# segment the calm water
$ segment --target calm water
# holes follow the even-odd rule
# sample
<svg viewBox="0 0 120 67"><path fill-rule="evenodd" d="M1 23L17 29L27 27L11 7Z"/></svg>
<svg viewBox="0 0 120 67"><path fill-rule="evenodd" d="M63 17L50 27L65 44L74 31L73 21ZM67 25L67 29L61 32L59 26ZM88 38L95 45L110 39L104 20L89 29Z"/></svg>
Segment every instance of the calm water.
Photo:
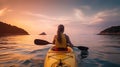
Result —
<svg viewBox="0 0 120 67"><path fill-rule="evenodd" d="M38 38L40 39L44 39L49 41L52 42L52 38L53 36L48 35L44 36L34 35L25 35L23 36L12 36L0 37L0 67L43 67L44 59L46 53L50 47L52 45L38 46L34 44L34 39ZM79 67L120 67L120 36L116 36L112 35L113 36L103 35L81 35L78 37L79 36L70 37L73 43L77 46L79 46L80 45L89 47L89 53L88 57L81 60L79 60Z"/></svg>

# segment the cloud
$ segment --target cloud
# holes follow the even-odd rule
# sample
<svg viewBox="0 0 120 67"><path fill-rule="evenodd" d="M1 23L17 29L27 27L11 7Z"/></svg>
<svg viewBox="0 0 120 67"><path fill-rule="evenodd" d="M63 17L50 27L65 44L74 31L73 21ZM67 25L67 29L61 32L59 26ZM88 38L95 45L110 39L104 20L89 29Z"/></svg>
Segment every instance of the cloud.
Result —
<svg viewBox="0 0 120 67"><path fill-rule="evenodd" d="M76 18L78 19L75 19L81 23L79 24L85 24L89 25L100 24L105 23L107 21L114 21L112 20L116 21L119 20L120 16L120 14L119 9L107 10L100 11L95 14L91 15L92 16L85 15L85 13L80 9L75 9L74 11L76 12L74 13ZM119 18L118 19L118 17L119 17ZM117 18L117 19L116 20L116 18Z"/></svg>
<svg viewBox="0 0 120 67"><path fill-rule="evenodd" d="M86 5L82 5L84 6L80 6L80 9L85 10L91 10L91 7Z"/></svg>
<svg viewBox="0 0 120 67"><path fill-rule="evenodd" d="M70 19L72 18L65 16L58 17L54 17L42 14L38 13L34 13L26 11L24 11L23 14L29 15L29 16L37 18L37 21L45 24L49 23L50 25L50 23L55 24L61 23L66 24L70 22L68 21L72 21Z"/></svg>
<svg viewBox="0 0 120 67"><path fill-rule="evenodd" d="M74 9L74 14L76 19L73 21L76 21L80 23L81 24L86 24L86 25L90 24L91 18L92 20L91 16L86 15L83 11L82 9Z"/></svg>
<svg viewBox="0 0 120 67"><path fill-rule="evenodd" d="M81 21L85 21L85 16L83 12L81 11L83 10L77 9L73 10L75 11L75 14L76 18L77 18Z"/></svg>
<svg viewBox="0 0 120 67"><path fill-rule="evenodd" d="M12 9L4 8L0 10L0 16L4 16L3 15L8 13L6 12L9 12L14 11Z"/></svg>
<svg viewBox="0 0 120 67"><path fill-rule="evenodd" d="M8 8L4 8L0 10L0 16L3 16L5 13L7 9Z"/></svg>
<svg viewBox="0 0 120 67"><path fill-rule="evenodd" d="M120 11L119 13L120 9L115 9L111 10L107 10L102 12L98 15L99 17L100 18L104 20L102 21L98 24L95 26L99 26L98 25L104 28L112 26L115 26L120 25L120 18L119 20L120 16Z"/></svg>
<svg viewBox="0 0 120 67"><path fill-rule="evenodd" d="M89 22L94 24L95 23L103 24L107 23L110 24L112 20L112 23L115 23L116 21L120 21L119 17L120 19L120 14L119 9L115 9L111 10L107 10L99 12L93 16L93 18L91 22Z"/></svg>
<svg viewBox="0 0 120 67"><path fill-rule="evenodd" d="M25 14L30 15L35 17L39 17L44 19L55 20L57 18L51 18L48 16L41 14L34 13L26 11L25 13L24 11Z"/></svg>
<svg viewBox="0 0 120 67"><path fill-rule="evenodd" d="M82 9L74 9L74 17L72 18L74 18L69 25L67 25L70 29L69 33L71 30L77 33L74 34L85 33L90 33L88 34L93 33L94 33L98 32L103 29L108 27L116 25L120 25L120 11L119 13L120 9L105 10L99 11L98 12L91 15L87 15ZM87 31L88 30L90 31Z"/></svg>

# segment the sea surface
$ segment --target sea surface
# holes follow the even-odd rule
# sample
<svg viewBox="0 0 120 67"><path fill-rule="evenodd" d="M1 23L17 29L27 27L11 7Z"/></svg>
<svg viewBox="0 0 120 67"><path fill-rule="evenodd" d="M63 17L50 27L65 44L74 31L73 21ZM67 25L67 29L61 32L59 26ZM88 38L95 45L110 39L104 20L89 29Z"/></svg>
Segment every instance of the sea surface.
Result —
<svg viewBox="0 0 120 67"><path fill-rule="evenodd" d="M44 61L45 56L48 50L52 45L51 44L45 45L35 45L34 43L34 39L42 39L46 40L52 43L53 35L21 35L19 36L8 36L0 37L0 67L43 67ZM89 52L87 57L82 59L79 59L78 62L78 66L81 67L120 67L120 35L82 35L78 36L70 36L72 43L76 46L84 46L89 47L88 53ZM79 50L77 50L78 53L82 52ZM80 54L78 58L82 57L80 56Z"/></svg>

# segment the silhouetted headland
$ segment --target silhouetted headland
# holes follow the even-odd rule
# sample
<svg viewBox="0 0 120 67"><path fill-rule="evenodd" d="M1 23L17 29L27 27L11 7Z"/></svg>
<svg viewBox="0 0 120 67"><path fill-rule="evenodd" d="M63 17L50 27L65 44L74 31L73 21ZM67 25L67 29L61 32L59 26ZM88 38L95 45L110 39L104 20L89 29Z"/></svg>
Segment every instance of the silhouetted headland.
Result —
<svg viewBox="0 0 120 67"><path fill-rule="evenodd" d="M43 32L38 35L48 35L44 32Z"/></svg>
<svg viewBox="0 0 120 67"><path fill-rule="evenodd" d="M120 35L120 26L114 26L110 27L100 32L98 35Z"/></svg>
<svg viewBox="0 0 120 67"><path fill-rule="evenodd" d="M15 35L28 35L30 34L23 29L15 26L9 25L11 24L7 24L5 23L0 21L0 36L4 36Z"/></svg>

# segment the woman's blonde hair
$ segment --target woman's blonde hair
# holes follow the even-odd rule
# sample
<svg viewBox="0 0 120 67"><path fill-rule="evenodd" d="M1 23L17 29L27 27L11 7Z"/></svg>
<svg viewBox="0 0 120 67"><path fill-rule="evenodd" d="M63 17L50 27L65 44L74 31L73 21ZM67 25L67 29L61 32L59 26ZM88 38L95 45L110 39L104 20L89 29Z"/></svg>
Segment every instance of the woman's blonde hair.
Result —
<svg viewBox="0 0 120 67"><path fill-rule="evenodd" d="M64 31L64 25L60 24L58 27L57 34L58 38L57 36L57 39L60 44L62 42L62 38L61 35Z"/></svg>

